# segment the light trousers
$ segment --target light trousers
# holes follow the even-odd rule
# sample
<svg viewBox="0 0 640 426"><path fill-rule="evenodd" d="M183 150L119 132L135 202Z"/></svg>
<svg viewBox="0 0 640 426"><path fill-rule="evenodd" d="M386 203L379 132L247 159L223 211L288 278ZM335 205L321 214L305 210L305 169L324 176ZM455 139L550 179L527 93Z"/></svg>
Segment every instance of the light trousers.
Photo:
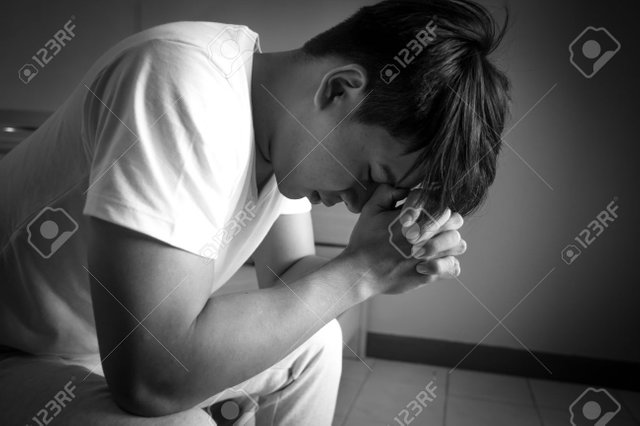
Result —
<svg viewBox="0 0 640 426"><path fill-rule="evenodd" d="M104 378L100 373L90 373L86 367L62 362L59 358L26 355L17 352L0 354L0 424L22 426L63 425L67 426L104 425L140 426L153 425L221 425L226 424L268 426L330 426L333 418L342 366L342 334L338 321L332 320L284 358L269 368L248 380L209 398L190 410L162 417L147 418L132 415L120 409L113 400ZM211 410L220 420L216 421L208 414Z"/></svg>

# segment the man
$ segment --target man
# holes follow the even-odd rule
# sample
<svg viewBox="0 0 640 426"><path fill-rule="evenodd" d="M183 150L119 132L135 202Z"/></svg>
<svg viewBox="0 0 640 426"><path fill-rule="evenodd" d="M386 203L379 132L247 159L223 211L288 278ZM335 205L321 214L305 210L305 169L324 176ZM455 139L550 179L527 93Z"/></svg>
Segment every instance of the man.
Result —
<svg viewBox="0 0 640 426"><path fill-rule="evenodd" d="M203 22L181 22L159 26L127 38L103 55L86 74L82 83L48 121L0 162L0 234L2 245L0 264L0 413L2 424L176 424L207 424L211 420L203 408L228 400L236 401L241 423L253 416L257 424L330 425L341 371L341 332L334 318L349 308L380 293L403 292L461 272L456 256L467 248L458 231L463 217L478 207L493 179L507 105L508 80L487 58L503 37L486 9L466 0L391 1L368 7L292 52L254 53L258 35L246 27ZM333 260L315 257L308 199L328 205L343 201L351 211L361 213L346 249ZM211 296L252 255L260 290ZM403 231L389 244L389 228L402 212ZM414 214L422 208L436 218L425 221ZM394 245L415 254L407 259ZM408 196L406 210L395 206Z"/></svg>

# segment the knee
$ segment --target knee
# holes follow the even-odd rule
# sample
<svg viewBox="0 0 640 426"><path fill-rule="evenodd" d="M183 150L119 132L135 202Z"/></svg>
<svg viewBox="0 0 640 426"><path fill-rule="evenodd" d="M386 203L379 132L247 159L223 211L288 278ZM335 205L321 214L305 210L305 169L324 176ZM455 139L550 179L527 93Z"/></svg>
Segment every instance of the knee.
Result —
<svg viewBox="0 0 640 426"><path fill-rule="evenodd" d="M340 324L337 319L333 319L324 326L322 330L325 334L324 340L325 344L330 350L339 352L341 356L342 352L343 342L343 338L342 329Z"/></svg>
<svg viewBox="0 0 640 426"><path fill-rule="evenodd" d="M291 367L291 375L294 380L298 380L301 376L306 375L320 377L325 381L332 380L341 376L342 366L342 330L338 321L334 319L326 324L314 334L301 346L297 350L296 358Z"/></svg>
<svg viewBox="0 0 640 426"><path fill-rule="evenodd" d="M341 366L343 343L343 336L341 327L339 323L335 318L326 324L323 328L318 331L314 337L319 350L322 354L321 358L325 359L327 364L333 367L337 366Z"/></svg>

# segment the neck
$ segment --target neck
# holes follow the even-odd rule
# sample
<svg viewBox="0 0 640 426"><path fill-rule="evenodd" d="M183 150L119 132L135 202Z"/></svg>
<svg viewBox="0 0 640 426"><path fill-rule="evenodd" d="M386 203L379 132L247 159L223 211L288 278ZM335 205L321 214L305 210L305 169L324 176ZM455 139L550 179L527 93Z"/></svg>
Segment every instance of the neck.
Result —
<svg viewBox="0 0 640 426"><path fill-rule="evenodd" d="M256 152L256 179L259 192L274 172L272 161L275 148L273 142L274 131L282 110L271 94L279 97L278 93L282 93L282 84L287 80L287 71L292 63L294 52L255 53L253 59L251 86L251 100Z"/></svg>

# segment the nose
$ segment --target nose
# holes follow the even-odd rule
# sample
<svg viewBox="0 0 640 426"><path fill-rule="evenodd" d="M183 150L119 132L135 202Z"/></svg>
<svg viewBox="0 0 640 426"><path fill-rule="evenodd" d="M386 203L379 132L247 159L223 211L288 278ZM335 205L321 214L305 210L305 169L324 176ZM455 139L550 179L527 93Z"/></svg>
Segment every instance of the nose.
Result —
<svg viewBox="0 0 640 426"><path fill-rule="evenodd" d="M367 182L365 189L360 185L345 192L340 194L341 197L348 209L353 213L360 213L363 207L370 198L379 184L375 183Z"/></svg>

